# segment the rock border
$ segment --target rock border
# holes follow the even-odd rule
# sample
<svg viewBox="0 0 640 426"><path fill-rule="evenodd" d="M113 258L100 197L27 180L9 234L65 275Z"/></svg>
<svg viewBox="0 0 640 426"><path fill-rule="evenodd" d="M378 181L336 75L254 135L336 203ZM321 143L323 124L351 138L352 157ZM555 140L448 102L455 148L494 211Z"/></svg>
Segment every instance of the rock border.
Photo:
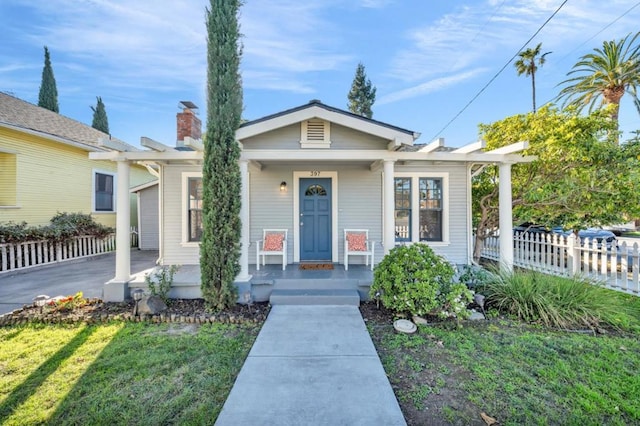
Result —
<svg viewBox="0 0 640 426"><path fill-rule="evenodd" d="M25 305L25 307L6 314L0 315L0 327L15 325L38 324L72 324L76 323L95 324L114 322L121 322L176 323L203 324L213 323L232 324L260 324L265 322L268 313L260 313L250 318L233 313L219 313L215 314L203 313L196 313L189 315L165 312L152 315L144 314L134 316L132 312L123 312L113 313L97 312L67 311L39 312L33 306Z"/></svg>

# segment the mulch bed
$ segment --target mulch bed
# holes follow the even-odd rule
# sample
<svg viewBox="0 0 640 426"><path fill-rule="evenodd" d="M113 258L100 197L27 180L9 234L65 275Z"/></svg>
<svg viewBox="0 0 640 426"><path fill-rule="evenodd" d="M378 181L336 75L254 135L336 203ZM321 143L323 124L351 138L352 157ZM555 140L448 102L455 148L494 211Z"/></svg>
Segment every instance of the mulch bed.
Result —
<svg viewBox="0 0 640 426"><path fill-rule="evenodd" d="M27 305L11 313L0 315L0 326L31 323L72 323L76 322L97 323L115 321L166 323L194 323L198 324L211 323L261 323L265 321L271 306L267 303L254 303L250 305L242 305L238 304L227 310L215 313L208 312L202 299L177 299L171 300L167 309L161 314L133 316L134 302L104 302L99 299L87 299L87 305L70 310L42 310L38 307Z"/></svg>

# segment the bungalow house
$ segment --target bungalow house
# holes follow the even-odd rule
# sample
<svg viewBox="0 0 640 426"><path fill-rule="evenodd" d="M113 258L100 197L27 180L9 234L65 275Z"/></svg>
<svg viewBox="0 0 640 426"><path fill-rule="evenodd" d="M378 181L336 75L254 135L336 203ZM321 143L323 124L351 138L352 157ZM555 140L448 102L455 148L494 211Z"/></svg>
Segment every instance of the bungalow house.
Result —
<svg viewBox="0 0 640 426"><path fill-rule="evenodd" d="M254 292L265 276L258 270L260 243L266 229L286 230L286 250L277 256L267 256L266 260L273 270L297 270L297 264L310 260L330 263L341 271L345 269L346 229L367 230L375 264L397 244L424 242L454 264L469 264L472 258L471 211L471 176L486 164L498 164L500 172L500 208L503 227L511 229L511 195L510 168L512 164L531 160L517 153L527 147L524 142L488 152L482 152L483 143L476 143L460 148L447 148L442 139L426 144L416 144L417 133L385 123L356 115L313 100L307 104L242 124L236 133L241 149L242 202L241 271L236 280L239 289ZM202 145L192 141L190 151L150 141L145 145L152 150L136 151L90 152L90 159L116 162L123 175L133 162L154 163L159 168L160 228L160 258L163 265L182 264L184 277L192 275L191 288L182 287L174 292L175 297L200 297L199 268L199 241L201 233ZM128 250L118 250L115 278L104 286L105 300L121 300L128 297L131 278ZM511 244L502 244L502 259L507 266L512 264L513 254ZM363 264L350 269L368 270L364 264L367 256L348 257L348 264ZM118 227L118 232L125 232L127 224L123 221ZM128 189L128 182L120 181L123 190ZM121 209L118 214L129 215Z"/></svg>
<svg viewBox="0 0 640 426"><path fill-rule="evenodd" d="M116 201L120 180L126 183L126 212L132 216L131 224L137 224L136 201L135 195L129 198L129 186L143 184L157 179L147 167L135 164L130 167L130 177L120 178L112 161L90 161L87 152L110 152L113 147L135 152L136 148L91 127L56 113L0 92L0 222L26 222L30 225L45 225L58 212L79 212L91 214L96 221L105 225L115 227L117 210L121 207Z"/></svg>

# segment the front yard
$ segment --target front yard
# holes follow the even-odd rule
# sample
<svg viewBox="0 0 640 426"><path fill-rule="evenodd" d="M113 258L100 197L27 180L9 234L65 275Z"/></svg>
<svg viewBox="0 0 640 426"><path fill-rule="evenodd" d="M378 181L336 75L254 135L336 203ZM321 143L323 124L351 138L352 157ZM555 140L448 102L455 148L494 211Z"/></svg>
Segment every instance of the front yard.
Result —
<svg viewBox="0 0 640 426"><path fill-rule="evenodd" d="M158 324L122 322L117 321L100 325L25 325L0 328L0 424L13 425L53 424L100 425L212 424L217 417L259 329L259 325L217 324Z"/></svg>
<svg viewBox="0 0 640 426"><path fill-rule="evenodd" d="M590 330L558 331L501 318L463 323L459 329L453 321L436 322L419 326L417 333L411 335L395 333L392 325L394 314L369 302L361 306L362 314L409 425L486 425L492 418L503 424L623 425L640 423L640 343L637 328L626 332L602 329L596 334ZM166 323L111 321L99 324L26 324L0 327L0 424L17 425L46 424L213 424L260 329L260 320L256 318L242 323ZM640 303L640 298L630 298L630 303Z"/></svg>
<svg viewBox="0 0 640 426"><path fill-rule="evenodd" d="M393 315L370 306L362 309L378 352L409 425L441 424L468 425L486 425L481 412L503 425L547 424L552 425L621 425L640 424L640 344L637 334L622 334L610 331L605 334L594 334L589 330L553 331L504 319L493 319L489 321L464 322L462 329L453 329L454 323L448 322L420 326L414 335L396 333L391 323Z"/></svg>

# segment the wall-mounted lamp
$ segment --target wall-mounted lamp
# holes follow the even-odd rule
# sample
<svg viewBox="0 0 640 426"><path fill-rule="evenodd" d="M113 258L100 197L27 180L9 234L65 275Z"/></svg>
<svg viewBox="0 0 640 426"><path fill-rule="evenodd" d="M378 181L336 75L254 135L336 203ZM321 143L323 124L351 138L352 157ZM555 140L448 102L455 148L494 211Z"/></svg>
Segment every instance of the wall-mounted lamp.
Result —
<svg viewBox="0 0 640 426"><path fill-rule="evenodd" d="M287 183L284 181L282 181L280 185L280 192L286 192L287 190Z"/></svg>

